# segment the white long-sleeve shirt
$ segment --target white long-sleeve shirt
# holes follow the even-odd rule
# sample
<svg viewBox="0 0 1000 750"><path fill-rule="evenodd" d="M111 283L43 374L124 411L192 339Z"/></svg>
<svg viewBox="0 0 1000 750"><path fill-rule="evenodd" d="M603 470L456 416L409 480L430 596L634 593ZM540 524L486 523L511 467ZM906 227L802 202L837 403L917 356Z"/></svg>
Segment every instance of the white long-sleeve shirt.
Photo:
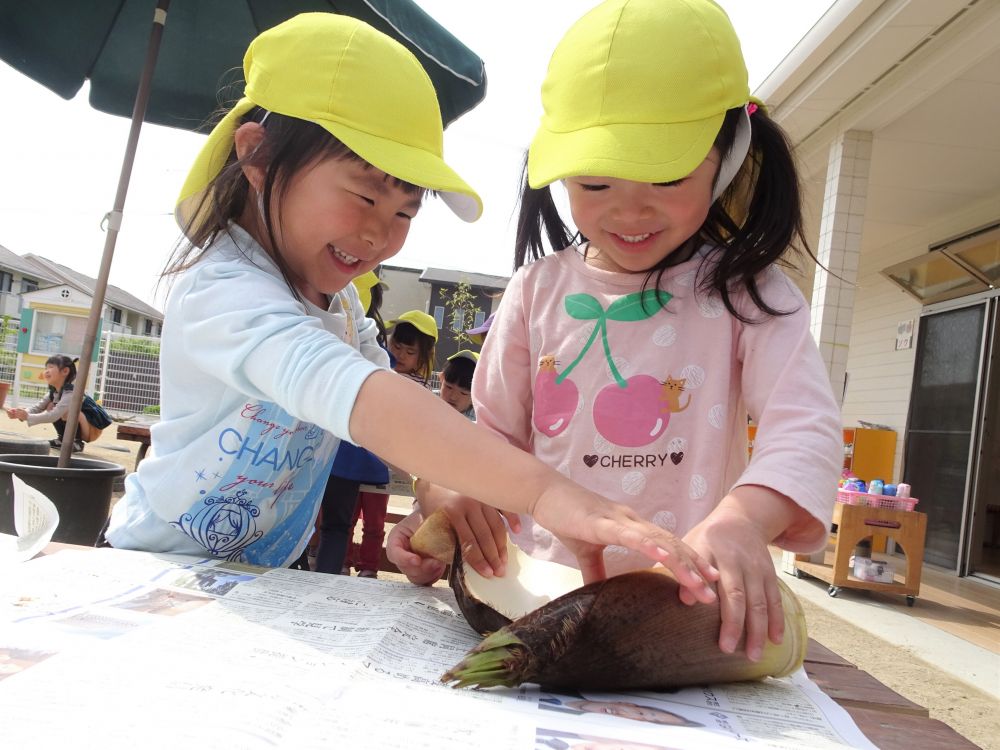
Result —
<svg viewBox="0 0 1000 750"><path fill-rule="evenodd" d="M242 229L234 225L199 262L175 279L167 302L161 348L161 421L151 428L152 452L126 480L126 494L115 506L106 536L113 547L212 556L269 566L284 566L297 559L310 537L339 439L350 440L349 419L360 387L372 372L388 366L388 355L376 344L376 324L365 316L353 284L334 295L329 312L295 298L267 253Z"/></svg>
<svg viewBox="0 0 1000 750"><path fill-rule="evenodd" d="M731 296L737 311L759 323L746 325L728 312L718 295L694 291L707 249L664 273L658 299L650 281L642 303L644 274L613 273L588 266L576 248L571 247L520 268L507 287L475 371L472 396L478 422L592 491L629 505L644 518L681 536L706 517L735 485L761 485L787 496L827 526L830 521L842 454L840 417L828 376L810 332L808 304L784 274L773 267L757 278L762 298L774 308L791 314L769 317L760 312L742 289ZM522 516L522 530L514 541L533 556L575 565L575 558L548 531ZM615 547L604 553L610 575L650 564L643 556ZM758 424L752 461L747 462L747 414Z"/></svg>

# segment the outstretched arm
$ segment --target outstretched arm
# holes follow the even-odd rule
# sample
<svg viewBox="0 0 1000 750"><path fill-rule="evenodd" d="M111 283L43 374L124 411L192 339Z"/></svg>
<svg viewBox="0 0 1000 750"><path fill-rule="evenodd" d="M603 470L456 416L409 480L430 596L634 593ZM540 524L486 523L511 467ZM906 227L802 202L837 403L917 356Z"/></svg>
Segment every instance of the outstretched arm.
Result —
<svg viewBox="0 0 1000 750"><path fill-rule="evenodd" d="M576 556L586 581L604 578L603 547L615 544L635 550L668 567L697 600L707 602L716 600L710 584L718 573L674 535L638 517L630 508L607 500L579 486L544 464L484 429L478 428L428 391L391 373L380 371L369 376L360 389L350 419L351 440L419 477L481 500L499 509L532 515L537 522L557 535Z"/></svg>

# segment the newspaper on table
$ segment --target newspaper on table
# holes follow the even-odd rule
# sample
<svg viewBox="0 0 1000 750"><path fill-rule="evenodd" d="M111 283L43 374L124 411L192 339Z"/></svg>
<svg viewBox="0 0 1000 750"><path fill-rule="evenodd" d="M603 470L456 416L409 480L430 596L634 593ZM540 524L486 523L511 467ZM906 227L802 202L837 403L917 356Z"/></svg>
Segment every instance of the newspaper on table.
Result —
<svg viewBox="0 0 1000 750"><path fill-rule="evenodd" d="M295 748L328 747L489 748L627 748L631 750L686 750L690 748L874 748L843 710L800 671L789 678L692 688L668 693L554 693L532 685L516 689L456 690L440 683L439 677L481 639L464 620L449 589L289 570L267 570L226 562L102 549L93 551L68 550L8 569L0 582L0 714L5 747L79 746L81 736L100 737L101 747L158 747Z"/></svg>
<svg viewBox="0 0 1000 750"><path fill-rule="evenodd" d="M15 474L12 474L12 481L14 527L16 535L0 534L0 570L11 564L27 561L39 553L49 542L59 522L59 515L57 509L49 498L24 482Z"/></svg>

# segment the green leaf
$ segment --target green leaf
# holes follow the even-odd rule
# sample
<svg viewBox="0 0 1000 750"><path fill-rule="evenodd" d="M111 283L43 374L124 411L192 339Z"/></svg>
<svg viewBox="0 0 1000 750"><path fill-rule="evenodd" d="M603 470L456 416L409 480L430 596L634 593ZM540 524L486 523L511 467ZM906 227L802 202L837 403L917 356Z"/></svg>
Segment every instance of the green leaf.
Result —
<svg viewBox="0 0 1000 750"><path fill-rule="evenodd" d="M658 289L648 289L640 292L627 295L616 300L609 306L606 314L608 319L626 322L645 320L653 316L666 306L672 297L671 293Z"/></svg>
<svg viewBox="0 0 1000 750"><path fill-rule="evenodd" d="M580 293L578 294L568 295L564 300L564 304L567 312L571 317L581 320L599 320L604 316L605 312L603 307L599 301L589 294Z"/></svg>

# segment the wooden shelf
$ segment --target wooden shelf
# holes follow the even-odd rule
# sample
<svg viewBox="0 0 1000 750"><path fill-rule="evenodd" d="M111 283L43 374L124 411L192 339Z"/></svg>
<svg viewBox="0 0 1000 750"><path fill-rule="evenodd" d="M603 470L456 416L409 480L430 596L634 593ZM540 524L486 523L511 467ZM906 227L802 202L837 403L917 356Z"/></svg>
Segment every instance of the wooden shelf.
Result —
<svg viewBox="0 0 1000 750"><path fill-rule="evenodd" d="M830 584L829 594L835 597L842 587L907 595L907 603L912 604L915 597L919 594L927 519L926 514L918 512L842 504L838 503L836 515L838 526L833 554L832 564L810 562L809 557L797 555L794 565L796 572L812 576ZM897 573L893 583L867 581L855 578L849 561L858 542L876 535L883 536L893 540L905 553L905 569L901 575Z"/></svg>

